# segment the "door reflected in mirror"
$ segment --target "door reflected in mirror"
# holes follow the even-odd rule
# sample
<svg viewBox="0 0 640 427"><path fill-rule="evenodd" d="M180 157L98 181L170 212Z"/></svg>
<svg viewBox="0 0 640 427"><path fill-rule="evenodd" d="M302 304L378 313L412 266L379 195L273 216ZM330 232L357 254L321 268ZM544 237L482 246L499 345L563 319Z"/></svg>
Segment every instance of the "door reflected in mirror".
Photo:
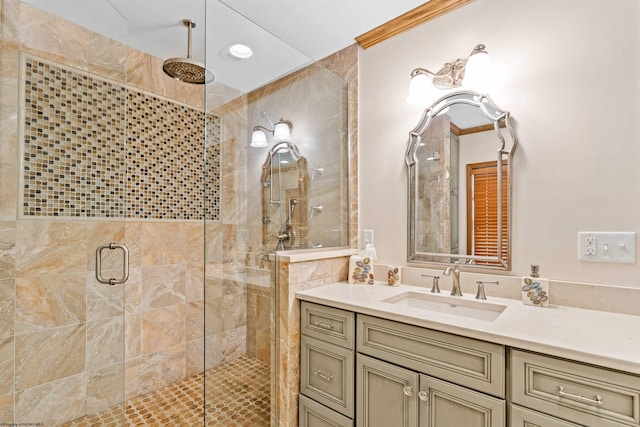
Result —
<svg viewBox="0 0 640 427"><path fill-rule="evenodd" d="M479 268L510 269L510 230L512 158L517 142L516 134L511 125L509 113L498 108L488 96L469 92L457 92L441 99L425 111L418 125L411 131L406 156L409 182L408 213L408 262L445 263L456 261Z"/></svg>

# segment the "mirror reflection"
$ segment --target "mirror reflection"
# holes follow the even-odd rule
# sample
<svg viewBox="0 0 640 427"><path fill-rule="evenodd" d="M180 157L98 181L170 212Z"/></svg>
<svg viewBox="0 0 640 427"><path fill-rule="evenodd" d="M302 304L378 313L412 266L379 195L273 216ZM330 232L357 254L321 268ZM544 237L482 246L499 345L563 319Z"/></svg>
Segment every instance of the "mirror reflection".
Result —
<svg viewBox="0 0 640 427"><path fill-rule="evenodd" d="M457 92L440 99L424 112L418 125L411 131L406 154L409 181L408 262L447 263L457 261L477 267L499 269L510 269L510 203L512 168L511 159L517 143L516 134L512 127L509 113L498 108L488 96L470 92Z"/></svg>
<svg viewBox="0 0 640 427"><path fill-rule="evenodd" d="M262 204L263 242L276 241L276 250L294 249L307 247L307 223L305 214L307 202L307 162L296 145L288 142L277 143L268 153L262 168Z"/></svg>

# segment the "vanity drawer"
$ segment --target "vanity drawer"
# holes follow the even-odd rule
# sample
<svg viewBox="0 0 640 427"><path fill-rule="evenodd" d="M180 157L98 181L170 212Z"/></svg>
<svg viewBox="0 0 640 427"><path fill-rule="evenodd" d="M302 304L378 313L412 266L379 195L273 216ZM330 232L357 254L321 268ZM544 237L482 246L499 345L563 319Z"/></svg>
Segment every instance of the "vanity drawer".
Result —
<svg viewBox="0 0 640 427"><path fill-rule="evenodd" d="M301 306L301 334L327 341L348 348L353 349L354 345L354 313L352 312L302 301Z"/></svg>
<svg viewBox="0 0 640 427"><path fill-rule="evenodd" d="M305 395L349 417L353 417L354 407L354 351L309 337L301 336L301 379L300 392Z"/></svg>
<svg viewBox="0 0 640 427"><path fill-rule="evenodd" d="M580 427L582 426L540 413L523 408L515 405L510 405L510 426L513 427Z"/></svg>
<svg viewBox="0 0 640 427"><path fill-rule="evenodd" d="M299 399L299 427L353 427L353 421L350 419L333 411L322 405L300 394Z"/></svg>
<svg viewBox="0 0 640 427"><path fill-rule="evenodd" d="M397 322L359 314L357 320L357 351L448 381L499 397L505 398L505 348L500 345L431 330Z"/></svg>
<svg viewBox="0 0 640 427"><path fill-rule="evenodd" d="M640 377L634 375L570 361L513 349L511 357L512 387L512 402L584 425L611 426L629 425L634 426L640 425Z"/></svg>

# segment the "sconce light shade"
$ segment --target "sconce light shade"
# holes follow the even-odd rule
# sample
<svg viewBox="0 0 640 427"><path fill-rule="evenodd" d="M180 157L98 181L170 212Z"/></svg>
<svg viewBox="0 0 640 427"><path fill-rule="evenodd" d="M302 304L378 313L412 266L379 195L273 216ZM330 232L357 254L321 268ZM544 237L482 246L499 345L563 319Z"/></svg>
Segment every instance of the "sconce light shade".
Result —
<svg viewBox="0 0 640 427"><path fill-rule="evenodd" d="M273 139L278 142L289 141L291 140L291 135L289 125L285 122L281 121L276 123L274 129L273 133L274 133Z"/></svg>
<svg viewBox="0 0 640 427"><path fill-rule="evenodd" d="M434 87L433 86L430 77L426 73L418 72L412 76L410 81L409 92L406 100L408 103L425 105L431 103L431 93Z"/></svg>
<svg viewBox="0 0 640 427"><path fill-rule="evenodd" d="M268 146L268 144L266 134L264 131L258 129L253 131L250 146L256 148L263 148Z"/></svg>
<svg viewBox="0 0 640 427"><path fill-rule="evenodd" d="M469 89L483 93L487 93L491 87L493 74L493 69L492 62L489 55L485 49L484 45L478 45L471 54L466 63L465 76L463 80L463 86Z"/></svg>

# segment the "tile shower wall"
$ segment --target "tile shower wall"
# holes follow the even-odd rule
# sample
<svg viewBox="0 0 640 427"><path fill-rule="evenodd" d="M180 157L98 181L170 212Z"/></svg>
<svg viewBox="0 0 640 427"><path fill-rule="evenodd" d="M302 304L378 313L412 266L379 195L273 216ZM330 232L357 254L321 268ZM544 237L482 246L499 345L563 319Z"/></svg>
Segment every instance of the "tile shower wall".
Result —
<svg viewBox="0 0 640 427"><path fill-rule="evenodd" d="M204 264L222 262L223 221L208 221L205 226L192 202L203 187L180 169L204 160L194 147L201 147L202 138L187 141L189 130L172 126L167 130L155 120L160 116L203 122L204 88L185 85L162 75L162 60L130 49L16 0L2 0L0 39L0 275L0 422L45 422L49 426L92 413L195 373L211 365L244 355L246 327L236 304L245 300L246 289L231 278L206 277L209 288L205 296ZM125 286L98 285L94 277L94 256L97 245L111 241L125 242L130 249L130 279ZM34 81L37 94L34 111L20 111L20 98L26 98L25 57L48 66L49 76L68 76L67 91L72 87L77 99L63 91L61 83ZM221 190L207 194L207 218L212 219L220 216ZM124 141L129 149L127 162L112 164L108 154ZM78 114L63 120L63 107L73 109L72 100L80 101ZM106 275L120 266L107 253L103 262ZM206 176L220 176L220 165L208 161ZM207 156L222 156L217 142L207 147ZM206 124L207 131L221 133L215 122ZM88 85L81 93L72 77ZM35 148L20 148L25 139ZM136 103L117 104L123 97ZM205 252L202 244L206 233L208 244ZM28 118L31 129L22 129ZM166 145L158 148L158 137ZM19 154L29 153L27 162Z"/></svg>
<svg viewBox="0 0 640 427"><path fill-rule="evenodd" d="M208 139L206 185L209 192L207 220L218 220L220 215L219 202L220 117L186 106L36 58L24 56L24 106L23 173L24 178L23 215L42 216L116 218L124 217L149 219L194 220L203 219L205 180L203 172L205 128ZM123 136L128 140L125 146Z"/></svg>

